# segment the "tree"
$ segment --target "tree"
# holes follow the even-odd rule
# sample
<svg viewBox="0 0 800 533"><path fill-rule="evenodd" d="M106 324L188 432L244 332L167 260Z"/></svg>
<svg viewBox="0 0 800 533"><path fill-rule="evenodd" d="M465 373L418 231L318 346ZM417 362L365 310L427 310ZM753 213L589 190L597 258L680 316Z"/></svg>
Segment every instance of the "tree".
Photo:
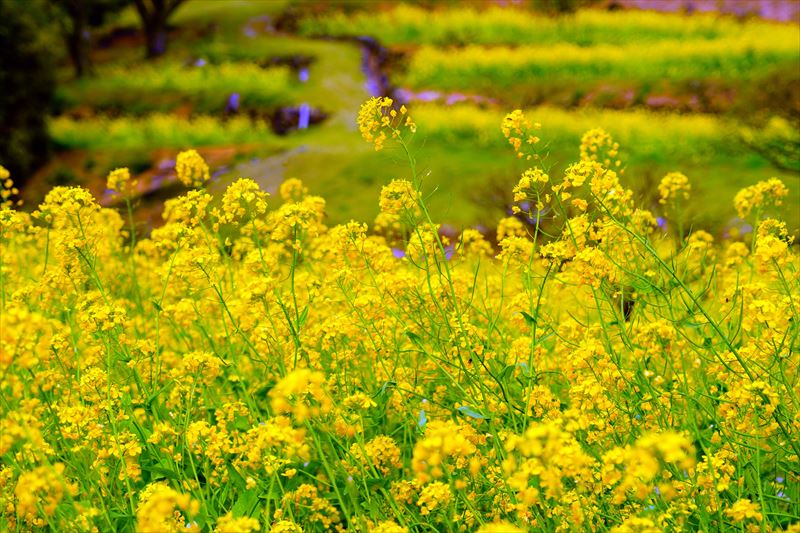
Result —
<svg viewBox="0 0 800 533"><path fill-rule="evenodd" d="M54 0L54 5L59 9L55 16L58 21L67 49L71 61L75 70L76 77L82 77L90 71L91 67L89 56L89 50L88 7L85 0Z"/></svg>
<svg viewBox="0 0 800 533"><path fill-rule="evenodd" d="M180 5L187 0L135 0L136 9L142 21L146 42L146 54L148 58L153 58L161 55L166 51L167 43L167 23L169 18Z"/></svg>
<svg viewBox="0 0 800 533"><path fill-rule="evenodd" d="M45 162L49 154L50 145L46 122L55 88L53 53L58 47L49 28L50 21L43 3L37 0L0 0L0 164L8 168L17 183L22 184L36 167Z"/></svg>
<svg viewBox="0 0 800 533"><path fill-rule="evenodd" d="M92 27L100 26L109 14L119 10L127 4L129 0L50 0L54 9L52 15L58 22L63 38L77 77L81 77L91 72L90 49L90 31Z"/></svg>

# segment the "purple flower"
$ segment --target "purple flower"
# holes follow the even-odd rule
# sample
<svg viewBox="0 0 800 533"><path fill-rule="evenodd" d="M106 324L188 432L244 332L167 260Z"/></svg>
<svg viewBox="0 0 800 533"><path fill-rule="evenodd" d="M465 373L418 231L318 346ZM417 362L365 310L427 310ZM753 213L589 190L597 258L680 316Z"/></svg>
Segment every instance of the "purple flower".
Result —
<svg viewBox="0 0 800 533"><path fill-rule="evenodd" d="M240 94L235 92L231 94L228 98L225 110L227 112L233 112L238 110L240 102Z"/></svg>
<svg viewBox="0 0 800 533"><path fill-rule="evenodd" d="M308 67L303 67L299 69L298 74L298 78L301 83L305 83L308 81L309 77L309 71Z"/></svg>
<svg viewBox="0 0 800 533"><path fill-rule="evenodd" d="M298 129L303 130L308 128L310 120L310 106L306 103L304 103L299 106L298 111Z"/></svg>

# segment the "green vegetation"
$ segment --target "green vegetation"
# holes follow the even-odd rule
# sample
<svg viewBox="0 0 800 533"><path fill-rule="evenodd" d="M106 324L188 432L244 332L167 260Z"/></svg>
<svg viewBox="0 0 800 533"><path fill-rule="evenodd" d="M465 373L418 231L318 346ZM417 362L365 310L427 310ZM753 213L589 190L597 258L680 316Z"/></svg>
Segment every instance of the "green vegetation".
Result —
<svg viewBox="0 0 800 533"><path fill-rule="evenodd" d="M53 35L38 31L45 18L44 12L37 3L23 10L12 0L0 0L0 81L0 163L21 176L28 176L36 166L49 157L46 124L48 110L54 93L55 83L53 72L54 62L49 50L57 46Z"/></svg>
<svg viewBox="0 0 800 533"><path fill-rule="evenodd" d="M227 10L214 1L193 0L175 11L168 54L154 63L142 63L140 47L117 46L98 55L98 77L60 84L60 107L71 112L50 121L50 131L66 162L74 149L92 154L92 160L109 162L133 152L138 168L150 149L154 157L174 157L170 152L193 146L215 148L225 166L213 186L218 191L240 176L251 176L272 193L283 178L299 176L328 200L331 223L373 219L378 211L373 199L388 179L407 176L400 153L389 151L377 157L353 138L356 109L367 96L361 49L352 41L313 38L309 35L372 35L408 54L407 62L389 63L390 82L408 86L495 96L497 104L481 106L409 104L421 127L413 141L425 162L420 174L433 192L429 200L446 223L459 227L482 224L490 227L508 209L510 188L524 169L519 162L501 156L507 149L498 127L501 116L513 106L527 107L546 132L554 175L564 170L585 130L601 125L621 143L626 172L622 179L641 201L658 211L655 186L663 175L680 167L692 178L696 193L687 208L695 224L721 234L731 220L727 206L738 189L774 175L784 178L793 191L795 156L782 150L793 122L764 128L770 113L742 104L754 123L744 129L733 119L705 114L650 113L637 106L650 94L672 95L677 82L665 83L662 78L681 79L687 95L709 83L759 96L775 82L754 87L744 81L773 74L779 82L796 56L797 27L750 20L742 23L726 17L669 15L641 12L609 13L587 9L561 19L513 9L439 9L431 11L405 6L387 11L336 13L298 20L302 36L269 31L284 6L253 1L230 2ZM323 123L278 139L264 122L252 122L241 114L264 116L278 107L306 103L329 114ZM532 107L531 103L548 102L573 106L587 93L610 83L635 94L624 111L595 108ZM104 180L107 163L78 170L84 180ZM229 94L240 94L240 115L221 116ZM135 13L126 10L108 30L139 24ZM294 70L276 65L297 62L308 65L308 80L302 84ZM485 46L452 47L473 33L472 43ZM765 103L779 107L787 98L776 94ZM797 227L798 216L787 209L789 227ZM721 201L704 202L703 193Z"/></svg>
<svg viewBox="0 0 800 533"><path fill-rule="evenodd" d="M231 93L238 93L241 107L270 109L289 103L292 99L293 82L289 68L279 67L266 69L250 63L233 63L184 65L171 60L134 66L110 66L99 70L96 77L79 80L63 89L59 96L63 106L68 107L90 103L93 108L100 110L112 109L134 115L155 111L167 111L181 105L189 104L193 112L222 112Z"/></svg>
<svg viewBox="0 0 800 533"><path fill-rule="evenodd" d="M238 179L218 194L209 193L210 167L194 149L178 154L172 196L158 213L163 225L140 237L130 212L139 181L126 167L113 170L106 185L120 203L110 208L82 187L54 187L34 214L0 206L0 313L3 318L0 396L0 521L15 533L41 530L137 533L321 533L325 532L418 533L433 531L480 533L715 531L793 531L800 522L797 443L799 361L796 356L800 257L775 209L790 193L780 180L765 180L745 189L727 209L758 229L722 241L692 226L682 204L695 192L694 181L675 171L658 183L661 210L671 213L665 226L597 157L616 146L598 130L580 145L582 156L556 177L533 156L513 192L517 217L497 218L497 232L471 229L440 235L442 215L429 204L424 155L407 142L415 127L404 109L394 122L389 100L374 98L359 113L359 131L376 148L402 152L408 179L391 179L370 203L380 205L382 225L330 224L325 214L335 209L300 179L284 180L273 197L252 179ZM504 117L505 157L537 153L539 127L518 110Z"/></svg>
<svg viewBox="0 0 800 533"><path fill-rule="evenodd" d="M354 531L376 533L580 531L768 531L798 528L798 397L800 173L800 26L721 17L589 10L552 18L522 8L478 7L425 0L427 8L360 1L153 0L147 14L127 6L91 40L92 77L76 80L65 55L52 73L28 10L8 11L12 0L0 0L1 87L0 138L15 149L0 160L0 530L232 533ZM18 166L52 145L57 157L22 187L23 205L17 203ZM539 9L584 5L584 0L534 0ZM39 135L6 136L28 120ZM48 103L53 79L58 83L56 106ZM372 35L389 50L356 37Z"/></svg>
<svg viewBox="0 0 800 533"><path fill-rule="evenodd" d="M152 114L141 118L131 117L97 117L90 120L78 120L65 117L56 117L50 121L50 134L57 146L64 149L83 149L92 150L113 148L120 149L146 148L154 146L177 149L189 146L198 146L260 143L267 144L275 141L275 137L266 123L239 116L223 120L209 116L197 116L187 119L180 118L169 114Z"/></svg>
<svg viewBox="0 0 800 533"><path fill-rule="evenodd" d="M739 189L772 176L783 178L792 189L797 182L793 173L775 168L766 158L753 152L740 140L737 124L709 115L674 115L644 111L623 111L588 109L573 111L543 107L526 110L527 115L542 124L542 137L547 139L548 162L556 176L577 156L576 148L584 132L601 123L620 145L625 171L622 181L635 192L642 202L658 211L656 184L666 174L680 168L692 179L695 193L686 208L695 224L721 234L731 220L729 207ZM423 161L419 174L435 193L428 199L444 220L457 226L468 226L478 223L489 225L510 205L509 190L524 169L524 163L504 157L508 149L499 127L504 112L467 105L417 105L411 108L419 128L412 142ZM286 164L285 176L302 176L314 190L325 191L332 223L343 223L349 220L372 220L377 213L377 206L367 198L378 194L388 178L407 177L401 152L389 150L377 157L357 146L350 146L343 156L341 150L310 149L290 157ZM297 137L298 145L323 146L335 142L321 130ZM787 206L782 214L792 228L800 226L800 214ZM239 177L231 173L228 179Z"/></svg>
<svg viewBox="0 0 800 533"><path fill-rule="evenodd" d="M798 37L778 43L735 38L711 41L663 41L646 46L631 44L623 46L599 45L588 48L566 43L543 46L529 46L513 48L472 46L461 49L444 49L425 47L413 54L401 83L417 89L428 88L486 94L514 102L524 101L527 87L532 87L542 92L562 86L591 88L601 83L618 83L638 89L644 85L651 86L665 80L670 84L703 79L725 80L729 84L763 76L777 69L788 69L798 63Z"/></svg>
<svg viewBox="0 0 800 533"><path fill-rule="evenodd" d="M376 12L370 9L353 14L335 12L302 20L300 24L300 32L307 35L342 36L372 35L386 45L417 45L426 44L440 46L473 44L490 45L542 45L570 43L586 47L602 44L619 45L644 43L648 46L659 40L690 40L743 39L768 42L787 40L797 35L797 27L755 20L742 23L732 18L698 14L690 16L642 11L610 12L595 10L580 10L574 14L557 17L550 17L526 10L495 7L484 10L470 7L431 10L402 4L391 10Z"/></svg>

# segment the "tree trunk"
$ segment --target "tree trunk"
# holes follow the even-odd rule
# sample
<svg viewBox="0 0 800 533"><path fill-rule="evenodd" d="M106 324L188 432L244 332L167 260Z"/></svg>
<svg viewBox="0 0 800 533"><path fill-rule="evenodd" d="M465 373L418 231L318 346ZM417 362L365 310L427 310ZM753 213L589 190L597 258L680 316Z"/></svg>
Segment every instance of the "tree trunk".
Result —
<svg viewBox="0 0 800 533"><path fill-rule="evenodd" d="M135 6L140 16L145 35L146 43L146 54L147 58L154 58L163 55L167 47L167 23L169 18L172 14L185 0L135 0Z"/></svg>
<svg viewBox="0 0 800 533"><path fill-rule="evenodd" d="M88 31L84 29L79 32L76 31L67 36L67 46L70 58L74 68L76 77L80 78L91 72L91 65L88 50Z"/></svg>
<svg viewBox="0 0 800 533"><path fill-rule="evenodd" d="M71 22L71 27L65 28L65 38L69 55L74 68L76 77L80 78L91 72L91 64L89 54L89 35L88 12L84 0L75 0L66 6Z"/></svg>
<svg viewBox="0 0 800 533"><path fill-rule="evenodd" d="M150 59L161 56L166 51L167 43L167 30L165 21L157 20L153 20L145 26L146 46L146 57Z"/></svg>

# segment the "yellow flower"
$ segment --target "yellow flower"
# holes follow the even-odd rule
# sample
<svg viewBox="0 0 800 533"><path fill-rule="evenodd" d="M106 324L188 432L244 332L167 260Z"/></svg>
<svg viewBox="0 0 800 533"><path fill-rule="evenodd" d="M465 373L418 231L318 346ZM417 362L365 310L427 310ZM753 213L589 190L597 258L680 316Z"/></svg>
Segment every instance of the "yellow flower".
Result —
<svg viewBox="0 0 800 533"><path fill-rule="evenodd" d="M495 522L489 523L483 525L477 529L476 533L525 533L526 530L516 526L509 522L505 521L499 521Z"/></svg>
<svg viewBox="0 0 800 533"><path fill-rule="evenodd" d="M436 481L427 485L423 488L417 501L417 505L420 509L420 514L424 516L428 515L435 511L439 510L448 505L452 498L452 494L448 485L441 482Z"/></svg>
<svg viewBox="0 0 800 533"><path fill-rule="evenodd" d="M303 182L296 178L288 178L279 186L279 196L286 202L300 202L308 193L308 188L304 186Z"/></svg>
<svg viewBox="0 0 800 533"><path fill-rule="evenodd" d="M397 215L403 215L409 212L416 213L420 195L409 181L402 179L394 179L387 185L383 186L380 196L380 208L382 213Z"/></svg>
<svg viewBox="0 0 800 533"><path fill-rule="evenodd" d="M734 523L738 523L748 520L762 521L763 517L758 504L747 499L738 499L732 506L725 510L725 515L732 519Z"/></svg>
<svg viewBox="0 0 800 533"><path fill-rule="evenodd" d="M17 499L17 512L22 518L31 523L38 517L42 515L46 517L53 516L60 502L77 493L77 486L66 481L63 476L65 465L61 463L56 463L52 467L46 466L38 467L31 471L22 473L17 482L14 493Z"/></svg>
<svg viewBox="0 0 800 533"><path fill-rule="evenodd" d="M223 194L222 207L217 213L217 224L233 223L238 222L243 226L265 214L267 210L267 198L269 194L260 190L259 185L252 179L240 178L231 184Z"/></svg>
<svg viewBox="0 0 800 533"><path fill-rule="evenodd" d="M788 195L788 188L784 185L782 181L776 178L771 178L767 180L759 182L752 186L740 190L736 195L734 199L734 205L740 218L746 218L754 208L758 209L770 206L778 206L782 205L782 199Z"/></svg>
<svg viewBox="0 0 800 533"><path fill-rule="evenodd" d="M279 520L272 524L269 529L270 533L303 533L303 529L299 525L294 522L290 520Z"/></svg>
<svg viewBox="0 0 800 533"><path fill-rule="evenodd" d="M380 476L388 476L394 472L398 472L401 468L400 455L400 449L392 438L387 436L378 436L366 443L363 447L357 444L353 444L350 449L350 454L355 461L359 463L360 467L369 471L370 468L374 468ZM352 475L357 475L359 469L347 462L346 467Z"/></svg>
<svg viewBox="0 0 800 533"><path fill-rule="evenodd" d="M627 518L619 525L611 529L612 533L663 533L663 528L658 527L654 521L648 518L632 516Z"/></svg>
<svg viewBox="0 0 800 533"><path fill-rule="evenodd" d="M135 190L139 180L131 179L131 177L129 169L122 167L114 170L110 172L107 178L107 188L126 196L130 196Z"/></svg>
<svg viewBox="0 0 800 533"><path fill-rule="evenodd" d="M219 518L214 529L214 533L251 533L256 531L260 531L260 524L258 520L248 517L244 517L234 518L232 513L229 513Z"/></svg>
<svg viewBox="0 0 800 533"><path fill-rule="evenodd" d="M390 97L372 97L361 105L357 119L358 126L364 140L374 145L376 151L382 150L388 135L394 139L400 139L403 127L412 133L416 132L416 125L408 114L404 105L400 107L399 111L393 108L394 102Z"/></svg>
<svg viewBox="0 0 800 533"><path fill-rule="evenodd" d="M689 198L691 187L688 179L684 174L677 172L672 172L664 176L661 181L658 188L660 196L659 202L663 204L680 199L685 200Z"/></svg>
<svg viewBox="0 0 800 533"><path fill-rule="evenodd" d="M199 503L191 498L188 494L182 494L171 488L165 482L158 482L147 486L140 494L140 499L136 509L136 530L143 533L152 531L173 532L192 530L199 532L199 528L186 528L187 519L199 513ZM184 511L184 515L175 511Z"/></svg>
<svg viewBox="0 0 800 533"><path fill-rule="evenodd" d="M188 150L179 153L176 159L176 174L179 181L188 187L200 187L210 179L209 169L203 158L194 150Z"/></svg>
<svg viewBox="0 0 800 533"><path fill-rule="evenodd" d="M621 167L623 162L618 158L619 152L619 144L613 141L612 137L605 130L598 128L587 131L582 137L580 147L580 159L583 161L593 161L599 163L608 169L617 169L621 175L625 172Z"/></svg>
<svg viewBox="0 0 800 533"><path fill-rule="evenodd" d="M332 402L325 389L325 378L324 374L304 368L298 368L285 376L270 390L271 406L276 413L291 413L297 421L301 423L308 419L324 414L330 411L332 407Z"/></svg>
<svg viewBox="0 0 800 533"><path fill-rule="evenodd" d="M400 526L395 522L391 520L382 521L368 528L368 533L409 533L409 529L405 527Z"/></svg>
<svg viewBox="0 0 800 533"><path fill-rule="evenodd" d="M535 146L540 142L539 138L531 132L541 129L541 125L537 123L532 123L521 110L517 109L506 115L503 119L501 125L501 129L502 133L514 150L518 158L535 159L539 159L539 155Z"/></svg>
<svg viewBox="0 0 800 533"><path fill-rule="evenodd" d="M3 185L0 188L0 208L10 208L13 204L11 197L19 194L19 190L14 185L13 181L10 177L9 171L0 164L0 183ZM15 205L21 205L22 201L20 199Z"/></svg>

